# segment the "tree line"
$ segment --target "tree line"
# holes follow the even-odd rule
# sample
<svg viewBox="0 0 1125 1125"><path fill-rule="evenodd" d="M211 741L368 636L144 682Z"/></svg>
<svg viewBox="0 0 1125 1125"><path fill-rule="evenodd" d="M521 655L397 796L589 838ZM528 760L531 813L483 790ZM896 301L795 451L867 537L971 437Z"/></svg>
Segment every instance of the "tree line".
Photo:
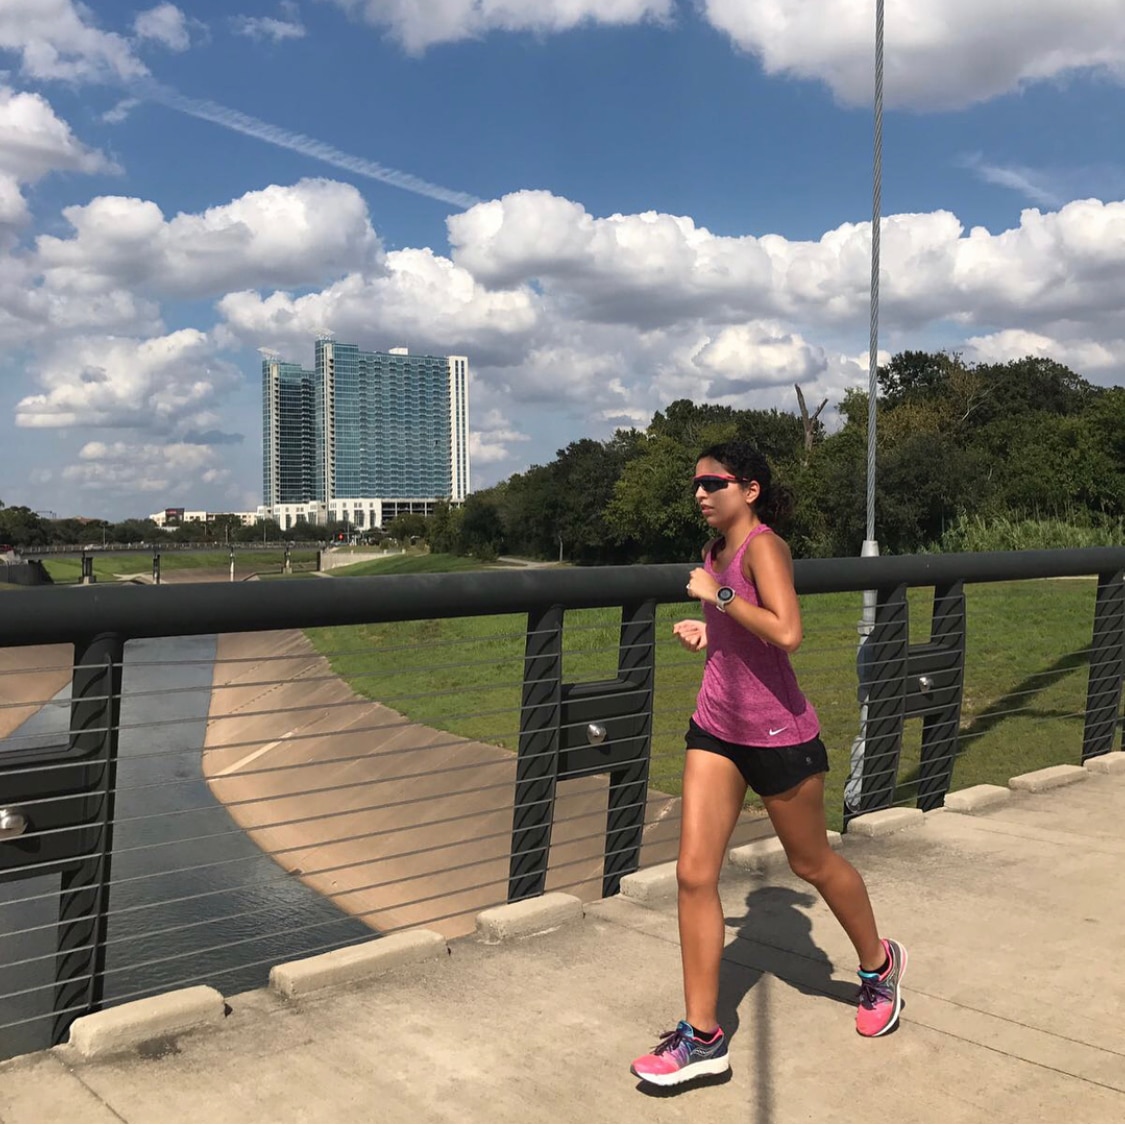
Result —
<svg viewBox="0 0 1125 1125"><path fill-rule="evenodd" d="M195 519L176 526L159 527L152 519L129 519L118 521L76 518L50 519L23 505L6 506L0 500L0 542L20 548L33 548L51 546L87 546L96 548L122 546L201 543L217 546L278 541L297 538L295 532L283 533L275 520L266 520L245 527L237 515L217 515L205 523ZM325 528L307 527L308 539L325 538Z"/></svg>
<svg viewBox="0 0 1125 1125"><path fill-rule="evenodd" d="M829 434L819 419L823 404L811 413L796 387L797 411L745 409L679 400L656 414L646 429L619 430L608 440L581 439L558 451L554 459L471 495L461 509L440 508L424 531L433 549L488 558L503 553L589 564L678 561L695 556L706 533L691 492L690 482L698 452L712 443L738 437L754 443L770 460L779 483L793 491L794 513L784 531L798 557L855 556L866 533L867 392L849 389L839 407L843 425ZM1030 357L1004 363L974 364L948 352L903 351L878 371L876 533L884 554L962 548L966 522L1040 520L1119 533L1125 518L1125 387L1098 387L1050 358Z"/></svg>
<svg viewBox="0 0 1125 1125"><path fill-rule="evenodd" d="M698 454L707 445L737 437L753 442L770 460L779 483L793 492L794 512L783 532L799 558L858 555L866 530L867 393L853 388L838 405L843 425L829 434L819 419L825 403L810 413L798 386L795 411L746 409L681 400L656 413L646 429L619 429L609 440L580 439L557 451L556 458L470 495L462 507L439 504L430 518L406 514L365 538L389 537L400 545L422 539L435 551L489 558L505 553L584 564L680 561L695 557L705 534L689 484ZM999 521L1048 520L1118 538L1125 523L1125 388L1096 386L1053 359L1036 357L995 364L974 364L948 352L903 351L878 371L876 533L884 554L966 548L966 526L978 529ZM29 547L53 543L232 542L335 537L356 528L300 525L284 533L272 520L245 528L235 515L161 531L149 519L117 522L45 520L26 508L0 506L0 542Z"/></svg>

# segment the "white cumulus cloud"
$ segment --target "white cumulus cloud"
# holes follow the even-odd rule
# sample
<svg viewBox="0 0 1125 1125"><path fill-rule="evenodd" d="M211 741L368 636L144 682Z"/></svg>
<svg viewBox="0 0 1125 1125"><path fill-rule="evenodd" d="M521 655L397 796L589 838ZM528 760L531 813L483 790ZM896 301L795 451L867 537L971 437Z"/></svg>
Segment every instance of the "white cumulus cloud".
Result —
<svg viewBox="0 0 1125 1125"><path fill-rule="evenodd" d="M885 98L888 105L928 110L956 109L1019 89L1025 85L1079 71L1093 71L1120 80L1125 74L1125 6L1118 0L994 0L887 0L885 11ZM841 102L852 105L869 105L874 92L874 3L862 0L700 0L705 18L740 48L758 57L767 73L824 81Z"/></svg>
<svg viewBox="0 0 1125 1125"><path fill-rule="evenodd" d="M4 0L0 5L0 49L20 53L23 74L37 80L56 79L79 81L131 80L145 77L149 71L135 55L128 41L117 33L103 31L94 24L89 9L71 0Z"/></svg>
<svg viewBox="0 0 1125 1125"><path fill-rule="evenodd" d="M56 115L48 101L38 94L18 91L0 84L0 172L8 173L24 183L30 183L53 171L75 171L91 173L120 171L115 164L100 152L87 148L75 137L69 125Z"/></svg>
<svg viewBox="0 0 1125 1125"><path fill-rule="evenodd" d="M190 499L196 487L221 483L229 477L229 470L222 464L217 451L208 445L179 442L164 443L115 441L111 442L91 441L81 447L78 463L66 466L60 475L69 483L83 490L99 491L158 493L163 495Z"/></svg>
<svg viewBox="0 0 1125 1125"><path fill-rule="evenodd" d="M309 350L311 337L327 330L346 340L362 340L372 347L409 346L413 351L441 354L468 354L476 360L500 361L513 350L510 342L534 332L539 318L538 300L529 287L494 291L479 284L470 273L426 248L387 252L384 273L374 276L352 273L319 292L297 297L281 291L265 296L253 290L230 294L218 302L229 332L242 343L253 346L268 345L298 356Z"/></svg>
<svg viewBox="0 0 1125 1125"><path fill-rule="evenodd" d="M289 18L283 18L241 15L232 17L231 25L236 34L259 40L267 40L276 44L288 40L304 38L308 31L295 13Z"/></svg>
<svg viewBox="0 0 1125 1125"><path fill-rule="evenodd" d="M471 431L469 443L470 455L473 463L480 465L506 461L513 456L512 445L532 441L531 436L514 428L504 413L494 408L485 411L480 418L479 427Z"/></svg>
<svg viewBox="0 0 1125 1125"><path fill-rule="evenodd" d="M187 50L192 45L185 14L176 5L165 1L150 9L137 13L133 25L134 32L139 39L154 41L173 51L180 52Z"/></svg>
<svg viewBox="0 0 1125 1125"><path fill-rule="evenodd" d="M1024 329L1009 329L983 336L971 336L965 342L964 355L970 360L986 363L1002 363L1031 356L1053 359L1088 377L1095 377L1103 372L1116 370L1119 374L1125 364L1125 339L1108 337L1101 340L1052 336Z"/></svg>
<svg viewBox="0 0 1125 1125"><path fill-rule="evenodd" d="M66 208L63 213L75 233L69 238L42 235L37 241L36 266L51 291L95 293L123 286L174 296L214 296L244 286L302 285L332 277L354 268L377 268L382 251L361 195L352 185L311 178L290 186L273 185L197 214L180 214L168 220L154 202L126 197L99 197L85 205Z"/></svg>
<svg viewBox="0 0 1125 1125"><path fill-rule="evenodd" d="M454 261L481 282L508 288L539 282L547 302L580 321L630 324L641 330L677 324L696 317L720 325L779 317L828 326L858 323L867 308L870 270L870 223L844 223L816 240L790 240L778 235L733 237L716 235L687 218L651 213L594 218L580 205L544 192L518 192L448 218ZM967 324L1020 324L1030 317L1083 319L1112 313L1125 299L1125 203L1083 199L1053 212L1025 210L1017 227L995 234L977 227L967 233L957 217L948 211L890 215L883 220L883 303L904 328L952 318Z"/></svg>
<svg viewBox="0 0 1125 1125"><path fill-rule="evenodd" d="M130 428L165 434L184 434L212 421L211 407L242 378L236 367L216 356L213 342L199 329L183 329L165 336L142 340L110 337L76 337L49 350L38 362L36 376L45 391L22 398L16 406L16 424L28 428L89 427Z"/></svg>
<svg viewBox="0 0 1125 1125"><path fill-rule="evenodd" d="M551 33L566 31L587 23L626 25L649 20L667 20L675 10L674 0L429 0L425 4L415 0L333 0L340 8L378 28L385 30L409 52L421 52L431 45L479 37L493 31Z"/></svg>

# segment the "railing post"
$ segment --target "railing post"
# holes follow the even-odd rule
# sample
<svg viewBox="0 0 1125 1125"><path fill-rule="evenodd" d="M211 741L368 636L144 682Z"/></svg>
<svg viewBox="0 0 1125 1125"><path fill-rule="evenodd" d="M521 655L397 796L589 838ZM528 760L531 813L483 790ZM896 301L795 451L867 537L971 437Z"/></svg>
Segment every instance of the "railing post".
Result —
<svg viewBox="0 0 1125 1125"><path fill-rule="evenodd" d="M645 822L651 755L652 716L655 675L655 601L648 601L623 607L620 637L618 678L631 684L631 694L642 693L640 725L632 736L643 741L646 752L627 764L611 771L609 784L605 861L603 871L603 898L618 894L621 877L638 870Z"/></svg>
<svg viewBox="0 0 1125 1125"><path fill-rule="evenodd" d="M555 605L531 610L528 615L510 866L508 900L512 902L542 894L546 880L558 768L562 683L562 606Z"/></svg>
<svg viewBox="0 0 1125 1125"><path fill-rule="evenodd" d="M918 784L917 807L925 812L941 807L949 790L958 747L964 682L964 666L966 646L966 615L963 582L955 582L945 587L935 586L929 651L941 654L942 673L941 684L932 688L932 708L924 713Z"/></svg>
<svg viewBox="0 0 1125 1125"><path fill-rule="evenodd" d="M1099 575L1090 655L1088 688L1082 754L1082 761L1113 751L1116 732L1121 726L1120 713L1123 684L1125 680L1125 568Z"/></svg>
<svg viewBox="0 0 1125 1125"><path fill-rule="evenodd" d="M124 638L116 634L104 634L76 644L72 687L70 752L86 766L90 786L84 795L88 803L83 835L90 849L74 863L67 864L62 870L52 1040L57 1045L65 1040L71 1024L78 1016L100 1009L103 997L112 858L122 667Z"/></svg>
<svg viewBox="0 0 1125 1125"><path fill-rule="evenodd" d="M860 766L861 773L858 797L854 806L844 803L844 826L858 815L893 805L905 715L907 662L909 650L908 606L906 584L878 590L874 625L865 645L871 671L871 679L868 693L864 751Z"/></svg>

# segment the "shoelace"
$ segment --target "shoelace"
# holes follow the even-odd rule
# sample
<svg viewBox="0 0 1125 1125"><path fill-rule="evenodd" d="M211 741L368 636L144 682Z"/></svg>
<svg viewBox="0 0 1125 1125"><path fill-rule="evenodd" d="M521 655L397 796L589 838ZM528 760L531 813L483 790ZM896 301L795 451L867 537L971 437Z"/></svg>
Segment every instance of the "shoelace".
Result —
<svg viewBox="0 0 1125 1125"><path fill-rule="evenodd" d="M674 1050L684 1038L682 1031L678 1028L668 1031L660 1033L660 1042L652 1051L652 1055L659 1055Z"/></svg>
<svg viewBox="0 0 1125 1125"><path fill-rule="evenodd" d="M889 982L889 978L883 981L873 980L861 977L859 988L859 1002L861 1006L872 1010L880 1001L889 1002L893 999L893 987Z"/></svg>

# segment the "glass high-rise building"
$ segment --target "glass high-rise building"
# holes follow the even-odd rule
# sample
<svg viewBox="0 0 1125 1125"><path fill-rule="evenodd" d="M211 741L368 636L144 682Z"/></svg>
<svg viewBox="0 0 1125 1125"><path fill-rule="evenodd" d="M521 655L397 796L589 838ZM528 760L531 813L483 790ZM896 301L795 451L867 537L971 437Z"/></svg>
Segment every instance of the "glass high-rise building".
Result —
<svg viewBox="0 0 1125 1125"><path fill-rule="evenodd" d="M318 463L315 430L318 414L316 372L276 359L266 358L262 364L263 419L263 483L264 503L270 507L282 504L298 504L314 498L318 490Z"/></svg>
<svg viewBox="0 0 1125 1125"><path fill-rule="evenodd" d="M316 341L313 372L271 360L263 364L265 503L269 506L318 503L327 519L346 521L361 527L378 525L404 511L428 512L436 500L463 502L469 489L468 408L468 362L465 356L415 356L400 348L385 352L362 351L358 346L323 337ZM299 416L282 391L275 391L266 371L269 366L279 369L275 380L281 388L287 386L282 369L289 373L289 382L309 387L309 395L301 400L301 440L290 437L285 419ZM304 495L299 499L288 489L283 500L273 481L300 478ZM293 464L280 467L282 452L301 450L300 471ZM305 458L304 449L312 449L312 465Z"/></svg>

